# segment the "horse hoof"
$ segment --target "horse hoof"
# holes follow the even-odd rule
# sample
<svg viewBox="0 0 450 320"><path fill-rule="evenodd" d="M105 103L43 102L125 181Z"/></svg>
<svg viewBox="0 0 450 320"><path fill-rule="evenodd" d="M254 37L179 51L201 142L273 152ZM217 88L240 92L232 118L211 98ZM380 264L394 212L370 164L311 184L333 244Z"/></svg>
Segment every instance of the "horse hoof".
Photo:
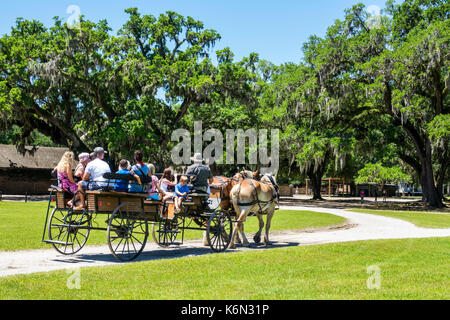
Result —
<svg viewBox="0 0 450 320"><path fill-rule="evenodd" d="M270 242L265 242L265 246L267 247L272 245L272 242L268 241Z"/></svg>
<svg viewBox="0 0 450 320"><path fill-rule="evenodd" d="M255 234L254 238L253 238L255 243L258 244L261 242L261 237L256 235Z"/></svg>

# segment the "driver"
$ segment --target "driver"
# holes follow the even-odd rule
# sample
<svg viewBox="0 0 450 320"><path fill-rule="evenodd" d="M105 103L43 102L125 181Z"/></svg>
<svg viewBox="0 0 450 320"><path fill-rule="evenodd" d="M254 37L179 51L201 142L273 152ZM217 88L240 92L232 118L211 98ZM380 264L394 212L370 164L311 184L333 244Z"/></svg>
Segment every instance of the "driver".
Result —
<svg viewBox="0 0 450 320"><path fill-rule="evenodd" d="M196 153L192 159L193 163L186 171L186 175L193 175L196 177L192 181L193 186L195 191L193 192L204 193L209 193L209 186L213 181L213 176L211 171L208 166L203 164L204 159L200 153Z"/></svg>

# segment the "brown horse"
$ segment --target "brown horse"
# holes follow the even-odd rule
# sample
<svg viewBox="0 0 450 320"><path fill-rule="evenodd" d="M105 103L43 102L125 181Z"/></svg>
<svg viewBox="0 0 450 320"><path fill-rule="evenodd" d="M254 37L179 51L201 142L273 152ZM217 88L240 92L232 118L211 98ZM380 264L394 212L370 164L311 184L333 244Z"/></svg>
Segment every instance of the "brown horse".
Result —
<svg viewBox="0 0 450 320"><path fill-rule="evenodd" d="M220 199L220 203L218 207L220 209L232 212L234 208L231 199L231 191L233 187L246 178L253 178L259 171L253 172L244 169L240 172L236 174L233 178L229 178L224 176L217 176L213 177L213 181L210 185L210 198ZM207 239L206 230L203 235L203 243L205 246L209 246ZM235 243L241 243L238 233L235 236ZM243 234L243 226L241 226L240 233ZM233 215L233 219L237 217Z"/></svg>
<svg viewBox="0 0 450 320"><path fill-rule="evenodd" d="M239 182L235 179L222 176L213 176L213 181L210 185L210 198L215 198L221 200L218 207L222 210L229 211L233 209L233 207L230 194L233 187L235 185ZM203 243L205 246L209 246L207 238L206 230L203 235ZM237 242L241 242L239 238Z"/></svg>
<svg viewBox="0 0 450 320"><path fill-rule="evenodd" d="M210 185L211 197L215 198L219 198L221 202L220 201L219 207L224 210L228 210L232 208L231 198L230 197L230 193L232 188L237 182L230 178L222 176L213 176L213 181Z"/></svg>
<svg viewBox="0 0 450 320"><path fill-rule="evenodd" d="M239 230L241 232L244 246L249 246L249 243L243 231L243 224L250 213L255 213L259 221L259 230L254 237L255 243L259 243L261 239L261 235L264 224L262 217L262 215L267 215L266 222L266 230L264 240L266 246L270 245L269 236L269 232L272 218L278 204L279 195L275 177L270 174L265 174L261 179L261 181L257 181L253 179L244 178L231 189L231 197L234 209L236 213L237 221L237 227L233 230L232 239L229 248L235 248L234 240Z"/></svg>

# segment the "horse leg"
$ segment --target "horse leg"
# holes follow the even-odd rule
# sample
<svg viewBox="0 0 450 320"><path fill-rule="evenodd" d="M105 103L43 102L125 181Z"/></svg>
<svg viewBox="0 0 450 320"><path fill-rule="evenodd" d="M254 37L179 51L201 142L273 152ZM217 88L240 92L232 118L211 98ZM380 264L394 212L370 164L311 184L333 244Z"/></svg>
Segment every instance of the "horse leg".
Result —
<svg viewBox="0 0 450 320"><path fill-rule="evenodd" d="M205 246L209 246L209 244L207 238L207 233L206 229L203 233L203 245Z"/></svg>
<svg viewBox="0 0 450 320"><path fill-rule="evenodd" d="M241 244L242 243L239 235L240 230L237 230L237 231L234 238L234 243L239 244ZM233 232L234 234L234 230L236 230L237 223L234 225ZM236 215L236 216L232 218L236 220L238 219L238 215Z"/></svg>
<svg viewBox="0 0 450 320"><path fill-rule="evenodd" d="M274 214L274 210L270 210L267 214L266 227L266 231L264 241L265 245L267 246L271 245L271 242L269 240L269 231L271 223L272 218Z"/></svg>
<svg viewBox="0 0 450 320"><path fill-rule="evenodd" d="M237 233L236 231L235 243L240 244L242 243L241 239L239 235L240 232L242 235L243 229L243 224L241 228Z"/></svg>
<svg viewBox="0 0 450 320"><path fill-rule="evenodd" d="M258 212L257 217L259 221L259 231L255 234L254 239L253 237L255 243L259 244L261 241L261 236L262 230L264 226L264 222L262 217Z"/></svg>
<svg viewBox="0 0 450 320"><path fill-rule="evenodd" d="M237 224L238 226L238 221L234 222L232 222L234 225L233 231L232 232L230 244L229 243L228 249L235 249L235 240L238 235L238 231ZM239 215L237 213L235 219L237 220Z"/></svg>
<svg viewBox="0 0 450 320"><path fill-rule="evenodd" d="M242 226L245 219L247 215L246 210L242 210L237 222L236 221L236 226L233 230L231 241L228 247L230 249L235 249L235 240L238 233L238 231L244 232ZM246 245L245 239L246 241L245 234L241 234L243 235L244 245ZM247 240L247 244L248 246L248 242Z"/></svg>
<svg viewBox="0 0 450 320"><path fill-rule="evenodd" d="M244 232L244 222L247 217L247 213L241 223L240 228L239 230L242 236L242 244L247 247L251 246L250 245L250 244ZM239 225L238 226L239 228Z"/></svg>

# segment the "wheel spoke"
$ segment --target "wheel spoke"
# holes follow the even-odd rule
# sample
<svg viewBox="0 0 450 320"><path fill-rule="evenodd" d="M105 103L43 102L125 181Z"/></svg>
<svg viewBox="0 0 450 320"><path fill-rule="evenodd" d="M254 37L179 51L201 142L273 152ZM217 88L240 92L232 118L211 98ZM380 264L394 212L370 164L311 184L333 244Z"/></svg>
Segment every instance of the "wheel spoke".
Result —
<svg viewBox="0 0 450 320"><path fill-rule="evenodd" d="M138 242L139 242L140 245L142 245L144 244L137 239L137 238L132 235L130 236L133 238Z"/></svg>
<svg viewBox="0 0 450 320"><path fill-rule="evenodd" d="M118 248L123 240L123 238L120 239L122 240L120 240L118 245L117 246L114 251L116 252Z"/></svg>
<svg viewBox="0 0 450 320"><path fill-rule="evenodd" d="M136 250L136 248L132 239L130 237L130 242L131 242L135 252L135 253L139 252Z"/></svg>

